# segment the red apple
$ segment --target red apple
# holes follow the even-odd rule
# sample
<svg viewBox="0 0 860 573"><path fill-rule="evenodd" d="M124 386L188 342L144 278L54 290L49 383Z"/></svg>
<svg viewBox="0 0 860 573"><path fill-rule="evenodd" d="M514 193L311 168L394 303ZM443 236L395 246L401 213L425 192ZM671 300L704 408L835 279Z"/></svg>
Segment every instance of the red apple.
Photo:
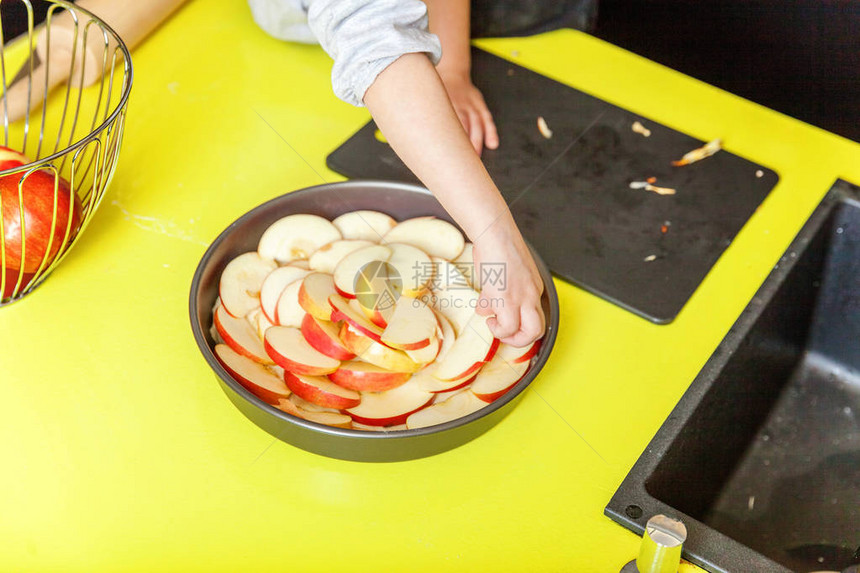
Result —
<svg viewBox="0 0 860 573"><path fill-rule="evenodd" d="M290 392L283 380L264 366L236 352L226 344L217 344L214 349L216 356L233 378L248 390L267 403L275 405L281 399L289 396Z"/></svg>
<svg viewBox="0 0 860 573"><path fill-rule="evenodd" d="M0 146L0 171L1 171L18 167L31 163L28 157L23 154L7 147Z"/></svg>
<svg viewBox="0 0 860 573"><path fill-rule="evenodd" d="M363 393L360 404L345 411L358 423L374 426L389 426L403 424L411 414L429 405L433 399L433 394L425 391L409 380L404 384L393 389L382 392L371 392Z"/></svg>
<svg viewBox="0 0 860 573"><path fill-rule="evenodd" d="M395 388L407 382L413 375L409 372L395 372L364 362L354 360L342 364L336 371L328 375L329 379L342 387L363 392L380 392Z"/></svg>
<svg viewBox="0 0 860 573"><path fill-rule="evenodd" d="M358 406L362 399L358 392L344 388L323 377L297 374L287 371L284 375L284 380L288 388L297 395L310 402L326 408L346 409Z"/></svg>
<svg viewBox="0 0 860 573"><path fill-rule="evenodd" d="M47 170L41 170L30 173L22 182L23 172L0 177L0 198L2 202L3 232L5 240L5 268L10 269L23 269L25 273L35 273L45 260L43 268L47 268L57 256L67 248L78 232L82 217L80 200L64 179ZM22 266L22 235L25 243ZM19 197L19 183L21 183L22 197Z"/></svg>
<svg viewBox="0 0 860 573"><path fill-rule="evenodd" d="M264 347L266 352L274 362L288 371L298 374L312 376L321 376L335 371L340 366L340 361L325 355L314 348L306 341L300 330L294 327L274 326L268 329L265 334Z"/></svg>
<svg viewBox="0 0 860 573"><path fill-rule="evenodd" d="M237 318L228 313L223 305L218 305L214 315L214 325L222 340L231 348L238 353L262 364L268 364L272 363L258 335L257 329L245 318Z"/></svg>
<svg viewBox="0 0 860 573"><path fill-rule="evenodd" d="M307 313L301 323L301 333L310 345L323 354L342 361L353 359L356 355L345 348L339 337L339 328L337 324L326 321L322 321Z"/></svg>
<svg viewBox="0 0 860 573"><path fill-rule="evenodd" d="M34 273L22 273L20 286L16 292L16 287L19 277L19 270L9 268L2 271L5 276L5 284L0 295L0 300L8 298L23 292L29 285L34 276ZM2 277L0 277L0 281L2 281Z"/></svg>

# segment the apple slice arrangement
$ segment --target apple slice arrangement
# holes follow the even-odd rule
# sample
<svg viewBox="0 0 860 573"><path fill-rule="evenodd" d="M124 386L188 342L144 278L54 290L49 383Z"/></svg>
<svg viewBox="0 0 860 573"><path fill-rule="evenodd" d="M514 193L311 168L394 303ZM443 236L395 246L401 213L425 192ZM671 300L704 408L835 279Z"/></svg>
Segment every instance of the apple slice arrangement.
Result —
<svg viewBox="0 0 860 573"><path fill-rule="evenodd" d="M503 396L527 373L541 341L519 349L495 340L483 317L475 313L479 293L472 269L471 246L453 225L430 216L398 221L377 211L354 211L330 220L310 214L287 215L267 227L256 249L231 259L221 274L211 333L216 342L215 355L235 380L260 399L298 418L332 426L367 431L393 431L438 425L470 414Z"/></svg>

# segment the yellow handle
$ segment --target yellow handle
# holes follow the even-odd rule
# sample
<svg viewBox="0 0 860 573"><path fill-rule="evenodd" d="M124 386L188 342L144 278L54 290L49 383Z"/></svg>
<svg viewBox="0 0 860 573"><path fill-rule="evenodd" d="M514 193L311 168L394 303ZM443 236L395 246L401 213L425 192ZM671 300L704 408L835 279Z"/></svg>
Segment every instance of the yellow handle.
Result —
<svg viewBox="0 0 860 573"><path fill-rule="evenodd" d="M34 39L35 49L40 65L33 68L32 81L22 80L11 86L6 95L10 122L16 121L25 115L27 109L33 109L43 102L45 94L67 80L71 71L73 86L88 86L99 80L105 71L110 69L114 62L114 51L116 44L102 29L80 11L71 10L59 11L58 6L49 10L45 25ZM186 1L184 0L80 0L76 5L90 11L107 23L131 50L148 34Z"/></svg>

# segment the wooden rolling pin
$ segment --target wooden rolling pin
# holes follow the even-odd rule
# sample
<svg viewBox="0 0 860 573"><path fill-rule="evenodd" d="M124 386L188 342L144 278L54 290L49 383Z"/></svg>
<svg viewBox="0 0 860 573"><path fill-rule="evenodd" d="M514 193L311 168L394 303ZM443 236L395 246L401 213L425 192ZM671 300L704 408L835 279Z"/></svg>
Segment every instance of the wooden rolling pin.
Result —
<svg viewBox="0 0 860 573"><path fill-rule="evenodd" d="M53 13L49 25L45 25L36 36L33 63L32 82L27 82L27 75L12 84L6 92L9 119L10 123L23 117L28 109L33 110L45 101L47 76L47 92L66 82L72 69L72 55L75 42L75 22L69 10ZM130 50L178 8L183 4L185 0L79 0L76 5L88 10L106 22L119 36ZM83 72L83 86L89 86L99 80L105 70L109 70L113 60L116 43L109 35L107 45L101 28L94 23L88 26L89 17L78 11L77 40L72 85L78 86ZM28 85L32 85L32 90L28 98ZM50 33L50 54L47 40ZM82 42L86 32L86 45ZM104 58L107 51L107 66Z"/></svg>

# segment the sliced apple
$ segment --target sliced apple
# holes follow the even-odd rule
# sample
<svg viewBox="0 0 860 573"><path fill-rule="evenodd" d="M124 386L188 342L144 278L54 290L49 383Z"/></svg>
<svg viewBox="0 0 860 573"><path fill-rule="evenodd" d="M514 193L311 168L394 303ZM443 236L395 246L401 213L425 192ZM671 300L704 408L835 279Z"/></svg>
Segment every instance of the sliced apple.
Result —
<svg viewBox="0 0 860 573"><path fill-rule="evenodd" d="M345 347L362 360L393 372L415 372L420 369L421 365L414 362L402 351L391 348L370 338L358 331L349 323L344 323L341 328L339 335Z"/></svg>
<svg viewBox="0 0 860 573"><path fill-rule="evenodd" d="M339 328L337 324L326 321L322 321L309 314L305 314L301 324L301 331L305 339L310 345L323 354L342 361L353 359L356 355L346 349L340 340L339 335Z"/></svg>
<svg viewBox="0 0 860 573"><path fill-rule="evenodd" d="M345 411L353 418L353 420L361 424L376 426L389 426L403 424L410 415L430 404L434 395L425 391L410 380L404 384L393 389L382 392L372 392L362 393L360 404Z"/></svg>
<svg viewBox="0 0 860 573"><path fill-rule="evenodd" d="M260 291L260 302L263 311L270 322L276 323L276 312L278 301L286 286L308 275L309 271L291 265L277 268L270 272L263 282Z"/></svg>
<svg viewBox="0 0 860 573"><path fill-rule="evenodd" d="M495 356L507 362L516 363L527 362L536 355L540 348L541 338L524 347L520 348L503 343L500 344Z"/></svg>
<svg viewBox="0 0 860 573"><path fill-rule="evenodd" d="M430 283L434 277L436 264L434 265L429 255L420 249L411 245L403 243L391 243L386 245L391 249L391 254L387 262L395 271L401 282L401 292L403 296L415 298L426 292Z"/></svg>
<svg viewBox="0 0 860 573"><path fill-rule="evenodd" d="M434 281L432 295L421 297L438 313L445 317L451 324L457 336L461 334L467 322L471 319L478 304L480 294L469 286L468 282L458 268L451 263L443 261L438 264L441 280Z"/></svg>
<svg viewBox="0 0 860 573"><path fill-rule="evenodd" d="M363 424L353 421L352 424L352 429L360 430L364 431L381 432L390 432L407 430L408 429L405 424L401 424L389 426L372 426Z"/></svg>
<svg viewBox="0 0 860 573"><path fill-rule="evenodd" d="M312 412L320 412L341 413L340 410L320 406L304 399L293 393L290 395L289 400L299 408Z"/></svg>
<svg viewBox="0 0 860 573"><path fill-rule="evenodd" d="M362 304L360 305L363 312L373 324L384 329L388 324L390 317L394 310L394 306L389 304L380 305L378 299L377 303L370 305Z"/></svg>
<svg viewBox="0 0 860 573"><path fill-rule="evenodd" d="M306 313L299 301L299 293L303 281L300 279L291 283L285 287L278 300L275 315L277 325L286 326L300 327L302 321Z"/></svg>
<svg viewBox="0 0 860 573"><path fill-rule="evenodd" d="M413 429L427 427L445 423L458 419L473 413L484 407L488 404L479 399L471 392L465 391L454 394L445 401L435 403L428 407L411 414L406 421L407 429Z"/></svg>
<svg viewBox="0 0 860 573"><path fill-rule="evenodd" d="M222 306L234 317L241 318L260 305L260 294L262 285L268 274L277 267L272 260L260 257L256 252L249 252L240 255L231 260L226 266L221 276L219 286L219 294Z"/></svg>
<svg viewBox="0 0 860 573"><path fill-rule="evenodd" d="M266 330L264 344L265 351L274 362L286 370L298 374L312 376L321 376L335 371L340 364L339 360L329 357L312 347L304 338L300 330L294 327L274 326Z"/></svg>
<svg viewBox="0 0 860 573"><path fill-rule="evenodd" d="M264 401L270 404L277 404L280 399L289 397L290 392L283 380L274 374L266 367L238 353L226 344L217 344L214 349L216 356L233 378L249 391Z"/></svg>
<svg viewBox="0 0 860 573"><path fill-rule="evenodd" d="M347 255L359 249L373 245L373 242L365 240L354 240L344 239L331 242L319 248L308 260L309 268L317 272L332 273L339 262Z"/></svg>
<svg viewBox="0 0 860 573"><path fill-rule="evenodd" d="M328 375L328 379L345 388L365 392L377 392L386 391L397 387L408 381L413 375L409 372L394 372L369 363L356 360L343 363L335 372Z"/></svg>
<svg viewBox="0 0 860 573"><path fill-rule="evenodd" d="M352 421L350 416L344 414L327 411L312 411L296 406L290 399L281 399L276 407L281 410L291 415L313 422L330 426L345 428L352 428Z"/></svg>
<svg viewBox="0 0 860 573"><path fill-rule="evenodd" d="M493 357L499 344L499 340L495 338L486 323L486 317L474 314L468 322L445 357L437 361L438 366L432 374L437 378L444 381L450 381L463 378L478 370L482 365Z"/></svg>
<svg viewBox="0 0 860 573"><path fill-rule="evenodd" d="M467 389L456 389L450 391L442 392L438 392L434 393L434 404L440 403L457 394L464 392L471 392ZM294 395L291 395L291 399Z"/></svg>
<svg viewBox="0 0 860 573"><path fill-rule="evenodd" d="M249 321L244 318L237 318L228 313L223 305L220 305L215 312L214 321L215 328L223 341L236 352L244 356L262 364L272 363L257 333L257 329L251 325Z"/></svg>
<svg viewBox="0 0 860 573"><path fill-rule="evenodd" d="M362 400L361 396L358 392L344 388L323 377L297 374L287 371L284 376L285 384L293 393L310 402L322 407L338 409L345 409L358 406Z"/></svg>
<svg viewBox="0 0 860 573"><path fill-rule="evenodd" d="M437 331L435 353L431 358L430 354L434 352L434 345L432 341L430 346L426 348L414 351L406 351L406 354L414 361L420 364L430 364L423 369L431 373L436 367L435 362L444 357L450 349L456 339L456 336L450 323L444 316L439 313L434 312L439 326Z"/></svg>
<svg viewBox="0 0 860 573"><path fill-rule="evenodd" d="M364 334L360 332L347 322L341 322L339 334L339 338L346 349L357 356L366 351L374 341Z"/></svg>
<svg viewBox="0 0 860 573"><path fill-rule="evenodd" d="M344 214L334 219L332 223L340 232L344 239L358 239L379 242L385 234L398 224L395 219L381 212L366 210L361 210Z"/></svg>
<svg viewBox="0 0 860 573"><path fill-rule="evenodd" d="M483 366L471 385L471 391L480 399L485 402L491 402L503 395L523 377L529 368L529 362L507 362L497 356Z"/></svg>
<svg viewBox="0 0 860 573"><path fill-rule="evenodd" d="M464 246L463 250L459 256L455 259L452 262L468 282L469 286L476 290L480 291L479 279L474 261L473 246L472 242L467 242Z"/></svg>
<svg viewBox="0 0 860 573"><path fill-rule="evenodd" d="M433 362L439 354L442 344L441 336L434 335L427 346L416 350L405 350L406 355L414 362L425 365Z"/></svg>
<svg viewBox="0 0 860 573"><path fill-rule="evenodd" d="M350 305L345 299L337 295L333 295L329 297L329 303L332 309L331 318L332 322L344 321L351 325L354 329L375 341L380 341L383 329L370 322L364 313Z"/></svg>
<svg viewBox="0 0 860 573"><path fill-rule="evenodd" d="M299 259L307 259L323 245L342 238L340 233L330 221L319 216L307 214L296 214L284 217L271 224L264 232L259 241L257 251L260 256L265 259L275 260L282 264Z"/></svg>
<svg viewBox="0 0 860 573"><path fill-rule="evenodd" d="M445 221L431 217L420 217L403 221L386 233L382 240L382 244L393 243L406 243L417 247L426 253L449 260L457 258L463 250L465 243L464 237L457 228Z"/></svg>
<svg viewBox="0 0 860 573"><path fill-rule="evenodd" d="M433 370L429 368L427 372L423 371L419 372L415 377L419 377L418 382L424 390L437 394L451 392L461 390L467 388L474 380L477 374L473 373L461 378L448 381L440 380L432 375Z"/></svg>
<svg viewBox="0 0 860 573"><path fill-rule="evenodd" d="M266 330L273 325L268 319L260 307L250 312L245 318L255 330L259 339L262 342Z"/></svg>
<svg viewBox="0 0 860 573"><path fill-rule="evenodd" d="M310 271L310 266L308 260L302 259L298 259L289 262L289 266L290 266Z"/></svg>
<svg viewBox="0 0 860 573"><path fill-rule="evenodd" d="M447 260L436 257L431 257L432 262L436 268L437 272L437 276L433 282L433 290L451 289L471 288L471 281L467 275L468 268Z"/></svg>
<svg viewBox="0 0 860 573"><path fill-rule="evenodd" d="M422 300L405 297L401 297L396 304L387 326L381 335L381 341L390 347L403 350L416 350L430 346L431 339L435 336L438 326L438 322L434 313Z"/></svg>
<svg viewBox="0 0 860 573"><path fill-rule="evenodd" d="M456 339L456 334L453 327L448 319L443 315L436 313L436 315L440 328L442 344L436 359L440 359L445 356L453 345Z"/></svg>
<svg viewBox="0 0 860 573"><path fill-rule="evenodd" d="M298 301L301 307L309 314L321 320L331 320L332 307L328 300L333 295L337 296L332 276L324 273L312 273L304 277L298 295Z"/></svg>
<svg viewBox="0 0 860 573"><path fill-rule="evenodd" d="M385 264L391 254L391 249L381 245L372 245L352 252L344 257L336 266L333 273L335 287L340 294L347 298L356 298L356 284L359 280L362 272L371 263L377 262ZM368 283L373 277L366 277ZM376 264L371 267L376 269Z"/></svg>

